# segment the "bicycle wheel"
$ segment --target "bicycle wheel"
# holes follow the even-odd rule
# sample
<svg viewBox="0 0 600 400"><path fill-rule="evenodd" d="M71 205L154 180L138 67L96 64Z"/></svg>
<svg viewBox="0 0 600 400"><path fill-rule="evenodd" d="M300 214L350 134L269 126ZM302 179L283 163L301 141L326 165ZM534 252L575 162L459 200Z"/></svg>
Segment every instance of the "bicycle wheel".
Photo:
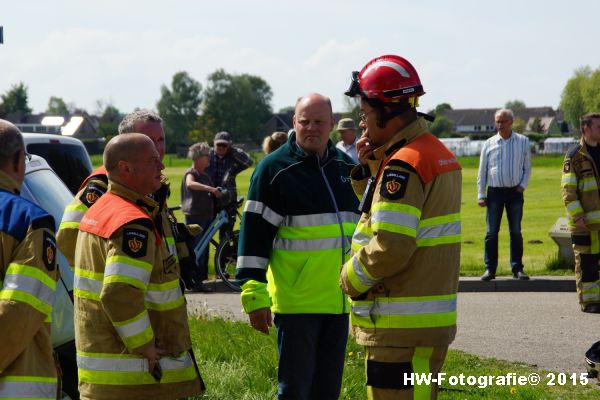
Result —
<svg viewBox="0 0 600 400"><path fill-rule="evenodd" d="M216 250L214 262L216 272L223 281L224 284L234 291L240 292L241 289L234 280L237 260L237 252L239 233L238 229L232 234L234 235L228 237L227 240L221 242Z"/></svg>

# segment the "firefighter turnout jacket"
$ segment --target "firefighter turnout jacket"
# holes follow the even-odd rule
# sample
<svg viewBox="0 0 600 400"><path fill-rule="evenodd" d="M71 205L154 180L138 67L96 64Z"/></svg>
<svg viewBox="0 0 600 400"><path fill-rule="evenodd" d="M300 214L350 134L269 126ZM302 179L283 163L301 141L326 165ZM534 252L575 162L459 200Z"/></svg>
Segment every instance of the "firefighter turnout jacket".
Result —
<svg viewBox="0 0 600 400"><path fill-rule="evenodd" d="M191 344L185 300L179 285L179 269L177 260L159 232L160 227L154 223L159 207L158 203L149 197L140 195L117 183L110 181L107 193L94 203L81 220L75 255L75 319L77 356L80 394L87 399L167 399L198 395L202 390L199 376L189 352ZM148 363L142 354L152 343L167 352L159 361L163 377L155 377L149 373Z"/></svg>
<svg viewBox="0 0 600 400"><path fill-rule="evenodd" d="M367 201L352 240L353 255L344 265L341 278L342 287L352 298L351 321L357 342L365 346L401 347L443 346L452 342L456 332L456 309L460 256L461 223L460 218L461 190L461 168L456 158L440 141L427 131L425 119L419 118L395 134L389 142L373 152L376 159L369 161L369 174L359 165L352 171L353 185L358 195L372 198L372 202ZM377 178L366 188L369 175Z"/></svg>
<svg viewBox="0 0 600 400"><path fill-rule="evenodd" d="M57 399L57 374L51 342L50 329L57 273L55 268L56 250L54 235L55 224L52 216L34 204L19 196L19 184L0 170L0 383L0 398Z"/></svg>
<svg viewBox="0 0 600 400"><path fill-rule="evenodd" d="M357 210L358 201L351 187L350 172L355 163L329 141L326 154L323 158L305 153L296 143L294 133L284 145L261 161L252 175L248 196L241 224L236 276L242 287L241 299L244 309L248 313L258 309L272 306L272 312L286 314L340 314L349 312L348 299L339 286L340 269L349 252L351 237L359 217Z"/></svg>

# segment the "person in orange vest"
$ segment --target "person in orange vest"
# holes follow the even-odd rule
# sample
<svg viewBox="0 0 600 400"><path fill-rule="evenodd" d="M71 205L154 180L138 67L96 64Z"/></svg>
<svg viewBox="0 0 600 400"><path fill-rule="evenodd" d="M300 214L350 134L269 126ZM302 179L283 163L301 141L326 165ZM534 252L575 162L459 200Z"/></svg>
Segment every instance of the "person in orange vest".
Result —
<svg viewBox="0 0 600 400"><path fill-rule="evenodd" d="M79 388L82 399L171 399L200 395L204 388L192 351L185 300L179 284L177 262L171 254L155 220L160 204L149 196L161 187L164 166L152 140L142 134L118 135L107 144L104 154L104 164L108 173L108 191L90 207L81 220L75 255L75 324Z"/></svg>
<svg viewBox="0 0 600 400"><path fill-rule="evenodd" d="M367 391L369 399L432 399L437 397L437 384L417 384L414 374L438 373L442 367L448 347L456 333L456 299L460 262L460 240L461 168L455 156L427 129L426 116L417 112L418 98L425 93L415 68L404 58L394 55L385 55L369 61L360 72L353 72L351 86L346 94L352 97L360 96L361 127L364 132L356 144L360 163L351 172L353 189L362 199L360 206L362 214L352 239L352 256L343 266L340 285L351 298L351 323L356 340L366 348Z"/></svg>
<svg viewBox="0 0 600 400"><path fill-rule="evenodd" d="M58 399L57 370L53 355L50 332L52 311L57 277L56 266L56 248L54 236L55 223L53 217L36 205L18 195L24 178L26 153L21 133L12 123L0 119L0 328L0 398Z"/></svg>

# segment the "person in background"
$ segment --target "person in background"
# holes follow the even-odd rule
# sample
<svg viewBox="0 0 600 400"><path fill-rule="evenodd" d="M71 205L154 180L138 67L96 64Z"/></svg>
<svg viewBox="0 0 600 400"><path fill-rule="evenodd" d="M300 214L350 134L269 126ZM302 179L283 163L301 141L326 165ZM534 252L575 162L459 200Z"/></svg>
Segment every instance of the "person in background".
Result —
<svg viewBox="0 0 600 400"><path fill-rule="evenodd" d="M293 120L295 130L284 145L259 163L251 179L249 192L242 220L238 250L236 277L242 288L241 301L254 329L266 333L272 324L272 312L277 330L277 340L279 355L278 380L278 398L302 400L315 399L326 400L339 398L348 330L348 301L339 286L340 270L349 249L350 237L356 225L358 201L352 190L349 177L353 162L346 154L337 149L329 138L334 125L332 107L329 98L313 93L298 99Z"/></svg>
<svg viewBox="0 0 600 400"><path fill-rule="evenodd" d="M21 132L10 122L0 119L0 346L0 398L7 399L25 398L30 399L57 399L57 370L53 354L50 328L57 275L56 266L55 222L52 216L38 206L19 196L19 192L24 179L26 154Z"/></svg>
<svg viewBox="0 0 600 400"><path fill-rule="evenodd" d="M201 394L205 390L193 356L185 299L179 284L179 270L177 261L170 252L164 233L156 218L161 211L158 201L149 197L163 186L161 156L150 138L139 133L116 136L107 143L103 158L109 179L108 191L90 207L81 220L75 255L74 305L79 388L82 400L141 399L174 399Z"/></svg>
<svg viewBox="0 0 600 400"><path fill-rule="evenodd" d="M216 134L214 140L214 147L210 152L210 163L206 171L215 185L225 189L221 197L218 202L218 210L225 209L229 217L229 221L220 228L220 240L223 240L225 235L231 235L235 223L237 211L237 196L236 175L252 165L253 159L245 152L241 149L233 146L232 138L229 132L223 131Z"/></svg>
<svg viewBox="0 0 600 400"><path fill-rule="evenodd" d="M341 274L341 286L352 299L351 322L356 341L366 348L367 397L372 400L403 399L437 399L438 386L434 381L412 385L403 379L405 374L436 375L442 368L448 349L456 334L457 309L456 305L460 264L461 230L460 212L461 202L461 168L456 158L427 128L426 115L417 112L418 100L425 92L416 70L408 60L395 55L385 55L369 61L360 72L353 72L351 85L346 95L360 98L362 136L357 143L360 164L352 170L352 184L357 195L362 197L361 208L362 214L352 239L352 257L344 264Z"/></svg>
<svg viewBox="0 0 600 400"><path fill-rule="evenodd" d="M521 231L524 198L523 193L527 187L531 173L531 152L528 137L512 131L514 115L511 109L500 109L495 114L495 123L498 133L485 141L481 151L477 182L478 188L478 206L487 207L486 217L487 231L485 239L485 252L484 256L485 272L480 279L486 281L495 279L498 262L498 235L502 218L503 210L506 209L510 235L510 259L512 274L515 279L529 280L529 276L523 271L523 239Z"/></svg>
<svg viewBox="0 0 600 400"><path fill-rule="evenodd" d="M356 147L356 143L358 139L356 132L357 131L355 123L353 119L349 118L343 118L338 122L337 129L340 134L342 140L337 143L336 146L339 149L343 151L347 154L358 164L358 157Z"/></svg>
<svg viewBox="0 0 600 400"><path fill-rule="evenodd" d="M567 153L563 164L562 187L562 194L569 220L569 225L575 257L575 268L577 289L580 305L583 312L594 313L600 313L600 274L599 270L600 252L600 193L600 113L589 113L581 116L580 123L582 133L580 143L571 148Z"/></svg>
<svg viewBox="0 0 600 400"><path fill-rule="evenodd" d="M207 142L193 144L189 149L187 157L192 159L192 167L187 170L184 174L181 185L181 209L185 217L186 224L197 224L205 231L214 218L214 199L221 197L221 192L218 188L214 186L212 181L205 171L210 162L210 158L209 154L210 148ZM196 267L196 272L193 277L195 285L191 290L202 292L211 292L213 291L202 282L208 278L208 246L202 255L196 259L201 261ZM192 247L195 248L201 239L201 235L197 235L192 242Z"/></svg>
<svg viewBox="0 0 600 400"><path fill-rule="evenodd" d="M265 137L262 144L262 149L265 154L269 154L277 149L286 142L288 137L287 133L283 132L275 132L270 135Z"/></svg>

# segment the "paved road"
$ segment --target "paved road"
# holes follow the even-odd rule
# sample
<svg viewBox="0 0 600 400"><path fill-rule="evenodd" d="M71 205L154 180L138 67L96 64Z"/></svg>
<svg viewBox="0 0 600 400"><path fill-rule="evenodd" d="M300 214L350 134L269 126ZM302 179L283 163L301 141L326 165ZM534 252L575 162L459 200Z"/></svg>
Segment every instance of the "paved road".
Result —
<svg viewBox="0 0 600 400"><path fill-rule="evenodd" d="M600 340L600 315L583 313L579 309L575 293L557 293L551 292L523 293L505 292L461 293L457 294L459 313L457 338L451 347L473 354L521 363L559 372L584 372L583 355L593 342ZM230 293L198 294L187 294L189 311L209 315L217 315L240 320L247 320L239 301L239 294Z"/></svg>

